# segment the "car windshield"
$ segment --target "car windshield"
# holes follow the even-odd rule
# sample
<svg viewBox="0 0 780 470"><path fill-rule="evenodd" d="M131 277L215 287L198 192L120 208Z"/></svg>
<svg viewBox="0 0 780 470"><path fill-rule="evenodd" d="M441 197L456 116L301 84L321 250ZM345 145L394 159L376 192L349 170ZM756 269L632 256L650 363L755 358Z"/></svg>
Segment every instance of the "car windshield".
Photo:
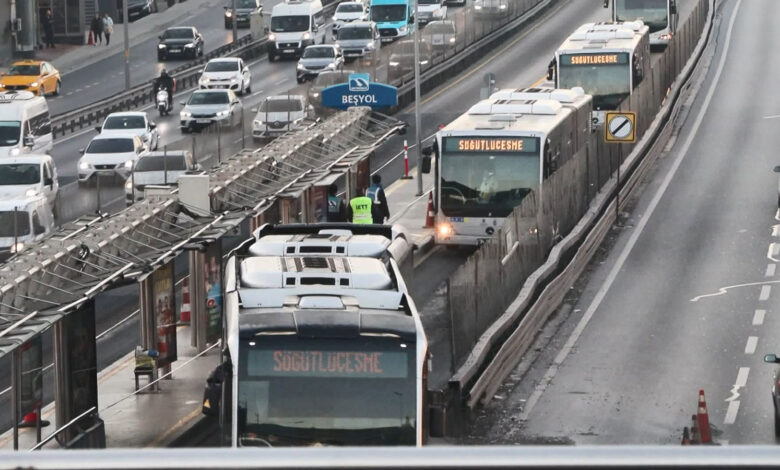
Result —
<svg viewBox="0 0 780 470"><path fill-rule="evenodd" d="M285 336L264 336L260 339L242 340L239 347L237 422L239 446L264 446L263 442L273 441L275 446L296 446L320 443L327 445L414 445L417 424L416 398L415 347L396 338L363 337L344 339L308 339Z"/></svg>
<svg viewBox="0 0 780 470"><path fill-rule="evenodd" d="M422 5L431 5L440 4L441 2L441 0L418 0L419 4Z"/></svg>
<svg viewBox="0 0 780 470"><path fill-rule="evenodd" d="M30 221L29 212L20 210L15 211L11 211L0 211L0 237L9 238L30 235Z"/></svg>
<svg viewBox="0 0 780 470"><path fill-rule="evenodd" d="M450 137L444 139L441 168L441 208L445 215L460 217L507 217L529 192L538 190L540 175L539 139L535 138Z"/></svg>
<svg viewBox="0 0 780 470"><path fill-rule="evenodd" d="M453 23L446 22L436 22L428 25L424 30L424 32L430 35L433 34L455 34L455 28Z"/></svg>
<svg viewBox="0 0 780 470"><path fill-rule="evenodd" d="M358 3L342 3L337 7L336 12L341 13L355 13L362 12L363 8L362 4Z"/></svg>
<svg viewBox="0 0 780 470"><path fill-rule="evenodd" d="M372 39L372 31L370 27L343 27L338 30L337 36L337 40L345 40L368 39Z"/></svg>
<svg viewBox="0 0 780 470"><path fill-rule="evenodd" d="M172 29L166 30L163 35L163 39L190 39L194 37L192 29L186 28L179 28L177 29Z"/></svg>
<svg viewBox="0 0 780 470"><path fill-rule="evenodd" d="M192 94L187 104L192 105L204 105L225 104L229 104L229 98L227 93L223 92L197 92Z"/></svg>
<svg viewBox="0 0 780 470"><path fill-rule="evenodd" d="M406 11L407 9L405 4L401 4L397 5L376 5L371 8L371 19L376 22L398 22L406 20Z"/></svg>
<svg viewBox="0 0 780 470"><path fill-rule="evenodd" d="M103 130L134 129L143 129L146 127L145 118L142 116L109 116L106 120L103 126Z"/></svg>
<svg viewBox="0 0 780 470"><path fill-rule="evenodd" d="M4 186L9 185L27 185L39 183L41 178L40 165L31 163L29 164L0 164L0 185Z"/></svg>
<svg viewBox="0 0 780 470"><path fill-rule="evenodd" d="M236 0L236 4L238 9L252 9L257 8L257 5L255 0ZM232 2L228 2L227 6L228 8L232 8Z"/></svg>
<svg viewBox="0 0 780 470"><path fill-rule="evenodd" d="M319 74L315 79L313 83L313 87L324 88L335 84L342 83L347 83L349 74L354 73L346 70L342 72L323 73Z"/></svg>
<svg viewBox="0 0 780 470"><path fill-rule="evenodd" d="M92 141L86 149L86 153L127 153L134 152L133 140L129 138L107 138L105 139L96 139Z"/></svg>
<svg viewBox="0 0 780 470"><path fill-rule="evenodd" d="M335 52L334 48L330 47L312 47L310 46L305 49L302 57L305 59L308 58L331 58L335 57Z"/></svg>
<svg viewBox="0 0 780 470"><path fill-rule="evenodd" d="M237 61L212 61L207 64L204 70L206 72L220 72L237 71L239 68Z"/></svg>
<svg viewBox="0 0 780 470"><path fill-rule="evenodd" d="M275 99L271 100L267 100L263 101L260 107L260 112L294 112L303 110L303 104L300 99L291 99L287 100L283 99Z"/></svg>
<svg viewBox="0 0 780 470"><path fill-rule="evenodd" d="M16 65L11 65L5 75L16 76L36 76L40 75L40 66L36 64L34 65L28 65L14 64Z"/></svg>
<svg viewBox="0 0 780 470"><path fill-rule="evenodd" d="M303 15L299 15L295 16L273 16L271 19L271 32L299 32L308 31L309 27L309 16Z"/></svg>
<svg viewBox="0 0 780 470"><path fill-rule="evenodd" d="M0 121L0 146L8 146L15 145L19 142L21 131L21 121Z"/></svg>
<svg viewBox="0 0 780 470"><path fill-rule="evenodd" d="M147 156L140 159L137 163L134 171L138 172L153 171L184 171L187 169L184 155L170 155L166 156L158 155L153 156Z"/></svg>

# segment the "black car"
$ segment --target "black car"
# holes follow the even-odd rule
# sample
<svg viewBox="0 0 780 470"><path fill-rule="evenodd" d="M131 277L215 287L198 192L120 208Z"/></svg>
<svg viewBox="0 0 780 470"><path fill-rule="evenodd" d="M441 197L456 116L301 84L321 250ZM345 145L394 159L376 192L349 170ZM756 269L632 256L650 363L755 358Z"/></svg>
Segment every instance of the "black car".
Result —
<svg viewBox="0 0 780 470"><path fill-rule="evenodd" d="M148 15L152 13L156 13L157 11L156 3L152 0L128 0L128 16L131 22ZM117 23L123 23L123 0L117 0Z"/></svg>
<svg viewBox="0 0 780 470"><path fill-rule="evenodd" d="M158 60L164 60L176 56L193 58L203 55L204 45L202 36L195 27L175 27L166 29L163 35L159 36L159 40L157 52Z"/></svg>
<svg viewBox="0 0 780 470"><path fill-rule="evenodd" d="M780 390L777 388L780 387L780 369L778 369L775 374L771 391L774 411L774 427L776 436L780 437ZM776 364L780 363L780 358L774 354L767 354L764 358L764 362Z"/></svg>
<svg viewBox="0 0 780 470"><path fill-rule="evenodd" d="M233 11L233 0L228 0L227 4L224 8L224 25L226 29L232 28L233 19L235 18L238 27L250 27L250 15L253 14L262 15L263 8L260 0L236 0L236 12Z"/></svg>

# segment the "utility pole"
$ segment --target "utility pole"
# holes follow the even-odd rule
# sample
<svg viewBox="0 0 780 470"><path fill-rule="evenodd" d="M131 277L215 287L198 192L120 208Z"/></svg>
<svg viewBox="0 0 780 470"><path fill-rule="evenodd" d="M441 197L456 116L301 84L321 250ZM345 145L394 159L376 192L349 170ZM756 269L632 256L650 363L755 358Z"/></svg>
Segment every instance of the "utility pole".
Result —
<svg viewBox="0 0 780 470"><path fill-rule="evenodd" d="M126 91L130 89L130 58L129 35L129 23L128 0L122 0L123 18L124 51L124 63L125 85Z"/></svg>
<svg viewBox="0 0 780 470"><path fill-rule="evenodd" d="M233 40L234 46L238 40L237 11L237 0L232 0L232 30Z"/></svg>
<svg viewBox="0 0 780 470"><path fill-rule="evenodd" d="M419 14L418 1L414 0L414 60L415 104L415 132L417 151L417 184L417 196L421 196L423 191L422 170L421 134L420 115L420 103L421 99L420 82L420 67L419 34Z"/></svg>

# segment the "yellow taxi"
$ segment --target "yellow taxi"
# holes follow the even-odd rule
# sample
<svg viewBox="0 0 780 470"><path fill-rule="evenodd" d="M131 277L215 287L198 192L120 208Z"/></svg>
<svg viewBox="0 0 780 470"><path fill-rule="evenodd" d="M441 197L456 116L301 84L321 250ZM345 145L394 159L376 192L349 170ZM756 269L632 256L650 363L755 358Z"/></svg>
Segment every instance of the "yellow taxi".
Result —
<svg viewBox="0 0 780 470"><path fill-rule="evenodd" d="M44 95L48 94L59 95L61 88L61 77L59 72L51 63L42 61L30 60L23 60L12 63L7 72L0 74L0 91L19 90L29 91L37 94Z"/></svg>

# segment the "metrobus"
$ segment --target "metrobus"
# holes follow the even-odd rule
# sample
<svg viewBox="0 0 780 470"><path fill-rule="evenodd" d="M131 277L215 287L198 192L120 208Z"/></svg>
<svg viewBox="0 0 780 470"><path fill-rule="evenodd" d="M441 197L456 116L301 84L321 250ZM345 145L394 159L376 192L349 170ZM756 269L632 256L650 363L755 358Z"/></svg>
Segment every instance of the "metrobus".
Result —
<svg viewBox="0 0 780 470"><path fill-rule="evenodd" d="M396 445L421 446L427 435L427 401L428 347L419 314L406 287L402 265L411 266L411 246L389 226L356 227L344 224L264 226L229 255L225 270L225 315L222 371L217 399L212 390L209 408L217 407L223 438L233 446ZM216 387L212 376L204 400L204 413L211 388Z"/></svg>
<svg viewBox="0 0 780 470"><path fill-rule="evenodd" d="M676 0L612 0L611 16L613 22L620 22L640 20L649 27L651 50L661 51L665 49L674 36L677 25L677 9ZM609 0L605 0L604 7L609 7Z"/></svg>
<svg viewBox="0 0 780 470"><path fill-rule="evenodd" d="M579 88L569 90L538 88L502 90L493 94L490 99L481 101L437 133L434 148L436 152L435 179L436 243L451 245L477 245L490 238L514 209L532 191L539 195L547 179L568 161L579 156L587 148L590 131L591 98Z"/></svg>
<svg viewBox="0 0 780 470"><path fill-rule="evenodd" d="M650 72L651 62L649 43L649 28L640 21L613 24L609 23L589 23L581 26L565 40L556 52L553 62L554 69L549 72L555 80L555 86L559 88L582 87L586 93L592 95L594 112L593 122L597 127L603 124L605 110L615 110L636 88Z"/></svg>

